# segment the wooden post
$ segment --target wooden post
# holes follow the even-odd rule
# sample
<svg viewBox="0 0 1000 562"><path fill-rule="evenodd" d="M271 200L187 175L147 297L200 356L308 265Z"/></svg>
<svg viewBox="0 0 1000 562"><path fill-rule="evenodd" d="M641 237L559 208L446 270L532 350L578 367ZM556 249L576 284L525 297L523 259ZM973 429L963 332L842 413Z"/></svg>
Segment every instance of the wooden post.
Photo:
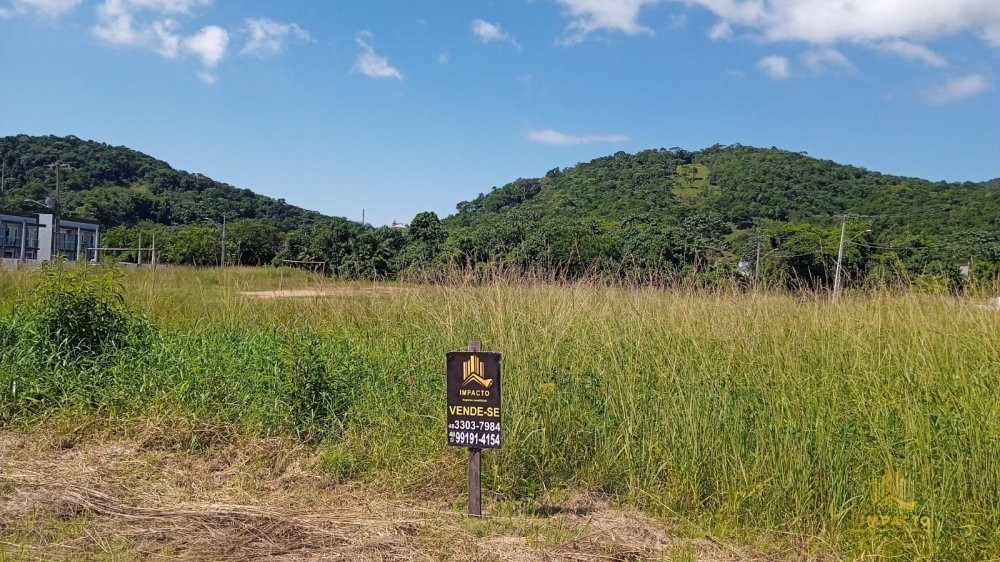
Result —
<svg viewBox="0 0 1000 562"><path fill-rule="evenodd" d="M468 448L468 514L475 517L481 517L482 513L481 472L481 454L482 450L479 448ZM477 341L470 341L468 345L468 351L473 352L477 352L481 351L481 342Z"/></svg>
<svg viewBox="0 0 1000 562"><path fill-rule="evenodd" d="M481 517L482 513L481 472L481 449L477 448L468 448L468 514L475 517Z"/></svg>

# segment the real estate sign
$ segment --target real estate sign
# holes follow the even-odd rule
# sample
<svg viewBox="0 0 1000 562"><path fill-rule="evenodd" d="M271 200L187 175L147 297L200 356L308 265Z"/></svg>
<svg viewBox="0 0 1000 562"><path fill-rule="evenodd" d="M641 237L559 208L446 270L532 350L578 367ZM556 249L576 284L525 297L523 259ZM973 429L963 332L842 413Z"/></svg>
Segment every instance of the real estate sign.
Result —
<svg viewBox="0 0 1000 562"><path fill-rule="evenodd" d="M502 443L501 422L501 354L494 352L452 352L447 354L447 432L449 445L473 448L500 448Z"/></svg>

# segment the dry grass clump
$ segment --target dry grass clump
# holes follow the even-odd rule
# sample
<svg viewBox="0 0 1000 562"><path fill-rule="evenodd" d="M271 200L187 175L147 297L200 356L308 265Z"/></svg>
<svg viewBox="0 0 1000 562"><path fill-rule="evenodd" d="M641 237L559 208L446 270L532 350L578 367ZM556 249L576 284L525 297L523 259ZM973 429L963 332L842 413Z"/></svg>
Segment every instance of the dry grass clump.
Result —
<svg viewBox="0 0 1000 562"><path fill-rule="evenodd" d="M657 560L677 552L701 560L746 560L760 558L750 551L727 548L708 540L691 541L670 535L662 525L636 512L615 510L599 497L583 497L546 505L525 514L471 520L450 507L458 498L413 500L372 488L338 484L313 468L309 450L277 440L257 440L195 452L143 447L142 440L118 440L107 434L66 441L59 433L4 431L0 433L0 559L47 560L103 557L235 560L261 559L318 560Z"/></svg>
<svg viewBox="0 0 1000 562"><path fill-rule="evenodd" d="M0 463L0 518L6 541L31 545L26 554L36 553L38 558L98 552L109 545L135 555L228 559L242 559L269 556L307 557L319 553L339 553L354 559L412 559L415 548L408 540L422 524L387 502L351 486L333 487L320 475L304 469L305 453L301 448L275 440L244 443L195 454L158 449L146 449L134 442L119 442L59 443L54 447L25 445L36 435L3 433L3 453ZM51 526L81 519L83 532L66 537L51 537Z"/></svg>

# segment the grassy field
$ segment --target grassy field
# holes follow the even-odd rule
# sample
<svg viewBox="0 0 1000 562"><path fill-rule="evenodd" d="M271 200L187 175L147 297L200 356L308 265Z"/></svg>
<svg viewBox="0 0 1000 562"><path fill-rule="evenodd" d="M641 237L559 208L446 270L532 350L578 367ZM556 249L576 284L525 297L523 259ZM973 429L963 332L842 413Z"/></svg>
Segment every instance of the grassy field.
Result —
<svg viewBox="0 0 1000 562"><path fill-rule="evenodd" d="M309 448L320 470L335 481L374 485L403 495L448 497L459 510L463 492L462 450L445 446L444 354L474 339L504 354L504 449L483 455L487 511L526 509L540 498L585 493L640 510L693 536L708 535L786 557L848 559L870 556L911 560L1000 559L1000 313L959 297L909 294L847 294L836 307L820 296L726 293L504 281L428 286L345 284L282 269L175 269L129 272L122 280L126 308L111 308L127 316L112 346L80 353L39 325L48 310L33 294L40 275L0 271L0 426L19 433L42 427L78 427L82 420L124 436L155 428L161 444L190 451L229 445L248 438L282 438ZM906 480L911 509L876 504L872 484L890 469ZM323 295L264 299L244 291L309 290Z"/></svg>

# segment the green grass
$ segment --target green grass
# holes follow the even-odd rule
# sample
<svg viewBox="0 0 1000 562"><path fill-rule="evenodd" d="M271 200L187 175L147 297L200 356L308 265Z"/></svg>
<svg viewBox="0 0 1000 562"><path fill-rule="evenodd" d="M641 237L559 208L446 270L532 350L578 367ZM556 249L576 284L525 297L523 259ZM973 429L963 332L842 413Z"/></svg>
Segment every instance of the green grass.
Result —
<svg viewBox="0 0 1000 562"><path fill-rule="evenodd" d="M0 272L0 339L9 334L0 355L0 419L19 426L80 413L126 428L133 422L168 425L180 445L196 447L239 434L296 436L319 447L325 469L345 479L358 479L407 490L440 489L462 494L462 474L451 474L465 452L444 445L444 354L476 339L504 354L504 449L484 455L484 485L493 501L513 502L563 490L592 490L684 526L739 542L856 558L871 555L909 560L998 558L1000 549L1000 315L957 298L925 295L849 294L835 307L824 298L608 287L588 284L550 285L499 281L478 285L404 287L392 294L355 293L325 298L258 300L239 295L244 289L344 286L282 269L168 270L129 273L124 281L127 306L150 316L152 335L85 362L42 360L38 343L22 329L32 306L23 302L36 278L22 273ZM909 480L919 515L931 516L931 530L858 530L862 516L891 512L873 505L872 481L893 468Z"/></svg>
<svg viewBox="0 0 1000 562"><path fill-rule="evenodd" d="M702 164L678 165L674 181L673 193L680 198L693 198L702 194L709 186L709 171L708 167Z"/></svg>

